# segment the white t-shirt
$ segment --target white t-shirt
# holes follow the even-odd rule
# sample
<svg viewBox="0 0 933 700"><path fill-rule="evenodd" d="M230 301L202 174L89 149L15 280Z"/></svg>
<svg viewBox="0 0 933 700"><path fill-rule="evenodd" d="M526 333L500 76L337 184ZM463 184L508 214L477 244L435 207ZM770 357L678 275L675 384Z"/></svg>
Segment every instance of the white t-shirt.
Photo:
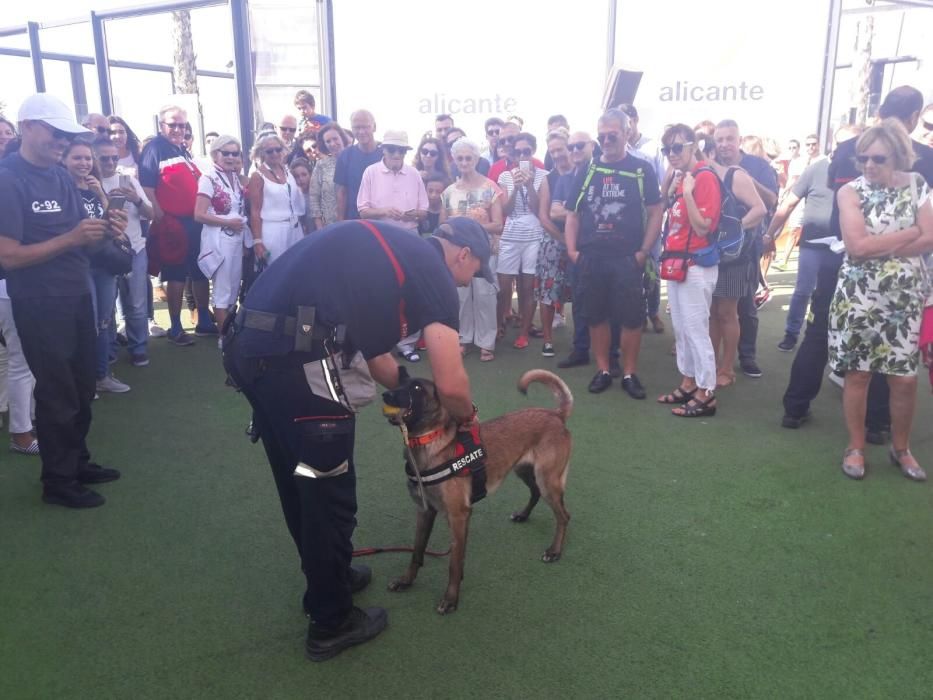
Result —
<svg viewBox="0 0 933 700"><path fill-rule="evenodd" d="M131 152L126 157L120 158L118 162L117 171L120 174L130 175L134 177L138 177L138 166Z"/></svg>
<svg viewBox="0 0 933 700"><path fill-rule="evenodd" d="M145 248L146 242L142 234L139 210L135 204L127 200L123 210L127 213L128 220L126 232L134 252L138 253ZM119 173L107 178L102 178L101 183L104 191L108 193L120 187L120 179L122 177ZM130 183L144 204L151 206L151 202L148 199L138 180L132 176L124 176L130 178Z"/></svg>
<svg viewBox="0 0 933 700"><path fill-rule="evenodd" d="M506 219L503 230L502 239L516 241L538 241L545 232L537 216L537 211L532 211L528 206L527 193L523 190L516 194L512 211ZM498 177L498 185L505 191L506 195L510 197L515 187L511 170L506 170ZM541 168L535 168L533 186L535 191L539 192L548 172Z"/></svg>

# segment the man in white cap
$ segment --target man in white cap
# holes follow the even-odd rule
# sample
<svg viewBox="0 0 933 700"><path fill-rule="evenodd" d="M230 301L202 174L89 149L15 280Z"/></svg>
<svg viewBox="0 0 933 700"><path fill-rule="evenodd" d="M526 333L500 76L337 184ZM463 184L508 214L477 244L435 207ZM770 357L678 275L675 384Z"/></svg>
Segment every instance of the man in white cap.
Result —
<svg viewBox="0 0 933 700"><path fill-rule="evenodd" d="M75 121L73 112L59 100L43 93L25 99L17 115L22 142L20 151L0 161L0 263L6 274L13 313L26 359L35 376L36 425L42 462L43 501L74 508L102 506L105 498L85 485L116 480L120 472L92 463L85 441L91 422L91 403L95 390L96 327L89 286L88 246L104 245L125 230L127 219L122 211L108 211L106 219L89 219L73 181L59 164L66 146L75 135L89 132Z"/></svg>
<svg viewBox="0 0 933 700"><path fill-rule="evenodd" d="M363 174L357 200L357 206L361 219L370 219L392 223L417 235L419 221L427 217L429 205L426 189L420 173L415 168L404 163L405 157L410 148L406 131L385 131L382 146L383 160L367 167ZM398 346L399 354L410 362L418 362L421 358L415 349L421 332L417 332L402 339Z"/></svg>

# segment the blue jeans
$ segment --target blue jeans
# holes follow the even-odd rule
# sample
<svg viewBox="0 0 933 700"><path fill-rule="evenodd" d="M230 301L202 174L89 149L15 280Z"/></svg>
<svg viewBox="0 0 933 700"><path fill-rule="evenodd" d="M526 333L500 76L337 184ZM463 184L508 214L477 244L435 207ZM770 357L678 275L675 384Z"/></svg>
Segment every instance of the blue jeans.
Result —
<svg viewBox="0 0 933 700"><path fill-rule="evenodd" d="M92 266L90 275L91 281L90 288L93 302L97 334L95 360L96 377L99 381L107 376L109 368L110 348L115 339L114 314L114 307L116 296L116 276Z"/></svg>
<svg viewBox="0 0 933 700"><path fill-rule="evenodd" d="M147 353L148 329L148 318L149 294L151 294L151 285L148 273L148 261L147 252L144 248L134 256L130 273L118 279L118 290L120 302L125 322L128 350L131 355L142 355Z"/></svg>
<svg viewBox="0 0 933 700"><path fill-rule="evenodd" d="M804 322L810 298L816 288L819 270L823 266L829 267L834 266L838 267L841 256L834 253L826 246L812 247L802 244L799 248L798 268L795 286L790 302L785 327L785 333L798 337Z"/></svg>

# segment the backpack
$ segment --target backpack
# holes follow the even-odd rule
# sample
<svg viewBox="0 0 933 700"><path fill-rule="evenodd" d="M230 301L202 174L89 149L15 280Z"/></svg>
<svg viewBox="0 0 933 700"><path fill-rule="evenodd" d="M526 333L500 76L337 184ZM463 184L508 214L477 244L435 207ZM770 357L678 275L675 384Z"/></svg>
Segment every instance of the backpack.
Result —
<svg viewBox="0 0 933 700"><path fill-rule="evenodd" d="M747 210L737 199L732 190L734 172L738 169L733 167L728 169L724 179L720 181L721 202L720 217L717 230L708 235L710 245L696 253L696 257L715 257L720 265L727 265L744 260L749 249L752 238L742 227L742 219ZM695 174L705 171L711 172L718 177L715 171L708 167L701 167Z"/></svg>

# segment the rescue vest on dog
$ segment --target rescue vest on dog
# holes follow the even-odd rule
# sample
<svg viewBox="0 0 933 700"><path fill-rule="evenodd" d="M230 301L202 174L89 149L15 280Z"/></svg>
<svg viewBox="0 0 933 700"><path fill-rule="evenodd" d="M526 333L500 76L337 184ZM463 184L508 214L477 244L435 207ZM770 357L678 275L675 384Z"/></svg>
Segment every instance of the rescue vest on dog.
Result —
<svg viewBox="0 0 933 700"><path fill-rule="evenodd" d="M469 431L460 431L456 434L455 453L453 457L436 467L421 472L421 481L427 485L437 484L457 476L471 476L472 482L471 504L481 500L486 494L485 484L486 480L485 466L487 454L480 440L478 423L474 423ZM412 465L406 460L405 471L410 481L417 484L419 480Z"/></svg>

